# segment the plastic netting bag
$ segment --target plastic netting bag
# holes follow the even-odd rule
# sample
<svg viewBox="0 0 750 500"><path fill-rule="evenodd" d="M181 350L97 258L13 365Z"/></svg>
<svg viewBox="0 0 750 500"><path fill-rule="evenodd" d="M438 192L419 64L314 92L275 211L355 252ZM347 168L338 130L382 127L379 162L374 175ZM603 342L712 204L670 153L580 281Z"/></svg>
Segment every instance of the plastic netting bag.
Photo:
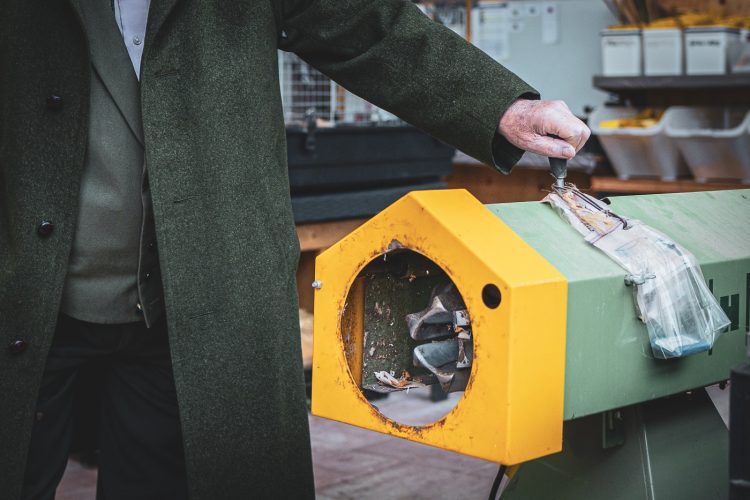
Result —
<svg viewBox="0 0 750 500"><path fill-rule="evenodd" d="M730 321L707 286L697 261L692 254L661 233L637 220L621 217L609 211L606 204L582 193L570 184L563 188L557 188L543 200L553 206L588 242L601 250L626 270L625 284L633 287L636 310L639 317L646 325L654 357L663 359L684 356L710 349L718 337L729 328Z"/></svg>

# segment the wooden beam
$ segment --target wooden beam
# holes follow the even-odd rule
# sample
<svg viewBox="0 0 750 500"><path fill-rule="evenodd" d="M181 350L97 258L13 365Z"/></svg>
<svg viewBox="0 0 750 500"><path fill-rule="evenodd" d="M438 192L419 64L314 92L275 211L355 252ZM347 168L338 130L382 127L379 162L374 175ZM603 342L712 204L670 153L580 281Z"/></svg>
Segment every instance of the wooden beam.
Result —
<svg viewBox="0 0 750 500"><path fill-rule="evenodd" d="M327 248L341 239L365 222L368 219L348 219L344 220L316 223L300 224L296 226L298 237L300 242L301 252L322 250Z"/></svg>
<svg viewBox="0 0 750 500"><path fill-rule="evenodd" d="M544 169L537 169L516 167L510 175L504 175L492 168L479 163L453 163L452 172L446 179L449 188L462 188L467 190L484 204L495 203L529 201L541 201L550 190L553 180L548 171ZM578 171L569 171L567 180L575 184L582 190L589 190L589 175Z"/></svg>
<svg viewBox="0 0 750 500"><path fill-rule="evenodd" d="M314 294L311 284L314 279L315 258L319 253L337 242L365 222L368 219L347 219L349 220L332 221L317 223L300 224L296 226L297 233L300 243L301 252L297 273L297 284L299 303L300 308L310 312L313 311Z"/></svg>
<svg viewBox="0 0 750 500"><path fill-rule="evenodd" d="M701 183L691 180L664 181L657 179L620 179L616 177L597 177L595 176L591 178L591 191L601 193L646 194L687 192L720 190L750 188L750 186L737 183L728 182L722 183Z"/></svg>

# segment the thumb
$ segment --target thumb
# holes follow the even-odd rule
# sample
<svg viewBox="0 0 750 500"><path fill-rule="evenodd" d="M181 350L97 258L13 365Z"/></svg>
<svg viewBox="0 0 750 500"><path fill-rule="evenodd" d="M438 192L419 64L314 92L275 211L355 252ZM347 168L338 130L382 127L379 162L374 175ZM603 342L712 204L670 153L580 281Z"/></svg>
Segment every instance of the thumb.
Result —
<svg viewBox="0 0 750 500"><path fill-rule="evenodd" d="M557 158L572 159L576 153L575 148L565 141L564 140L548 136L535 135L527 149L530 151L544 156Z"/></svg>

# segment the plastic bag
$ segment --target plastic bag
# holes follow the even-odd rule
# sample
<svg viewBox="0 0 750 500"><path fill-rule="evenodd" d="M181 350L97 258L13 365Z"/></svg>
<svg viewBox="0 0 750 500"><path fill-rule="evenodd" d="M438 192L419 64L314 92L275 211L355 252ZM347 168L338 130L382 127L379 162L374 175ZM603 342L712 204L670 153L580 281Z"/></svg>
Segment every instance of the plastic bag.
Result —
<svg viewBox="0 0 750 500"><path fill-rule="evenodd" d="M582 193L570 184L549 194L543 201L549 203L577 230L583 235L586 241L600 249L627 271L625 284L633 287L636 310L639 317L646 325L653 354L657 358L667 359L709 350L719 336L728 329L731 322L707 286L697 261L692 254L661 233L637 220L621 217L609 211L604 203Z"/></svg>

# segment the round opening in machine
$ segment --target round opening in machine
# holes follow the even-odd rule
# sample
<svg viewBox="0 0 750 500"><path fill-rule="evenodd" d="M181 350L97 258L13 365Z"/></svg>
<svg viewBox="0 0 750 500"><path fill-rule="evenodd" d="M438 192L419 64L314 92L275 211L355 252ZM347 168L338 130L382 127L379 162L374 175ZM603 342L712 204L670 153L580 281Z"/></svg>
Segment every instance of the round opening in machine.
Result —
<svg viewBox="0 0 750 500"><path fill-rule="evenodd" d="M366 398L385 417L402 424L414 426L426 425L441 419L458 403L468 383L473 357L473 341L470 318L463 299L454 282L436 263L419 253L398 247L374 259L363 268L350 288L341 321L342 338L351 375Z"/></svg>
<svg viewBox="0 0 750 500"><path fill-rule="evenodd" d="M488 308L492 309L496 309L500 304L502 299L500 290L496 285L492 284L488 284L483 287L482 292L482 298L483 302Z"/></svg>

